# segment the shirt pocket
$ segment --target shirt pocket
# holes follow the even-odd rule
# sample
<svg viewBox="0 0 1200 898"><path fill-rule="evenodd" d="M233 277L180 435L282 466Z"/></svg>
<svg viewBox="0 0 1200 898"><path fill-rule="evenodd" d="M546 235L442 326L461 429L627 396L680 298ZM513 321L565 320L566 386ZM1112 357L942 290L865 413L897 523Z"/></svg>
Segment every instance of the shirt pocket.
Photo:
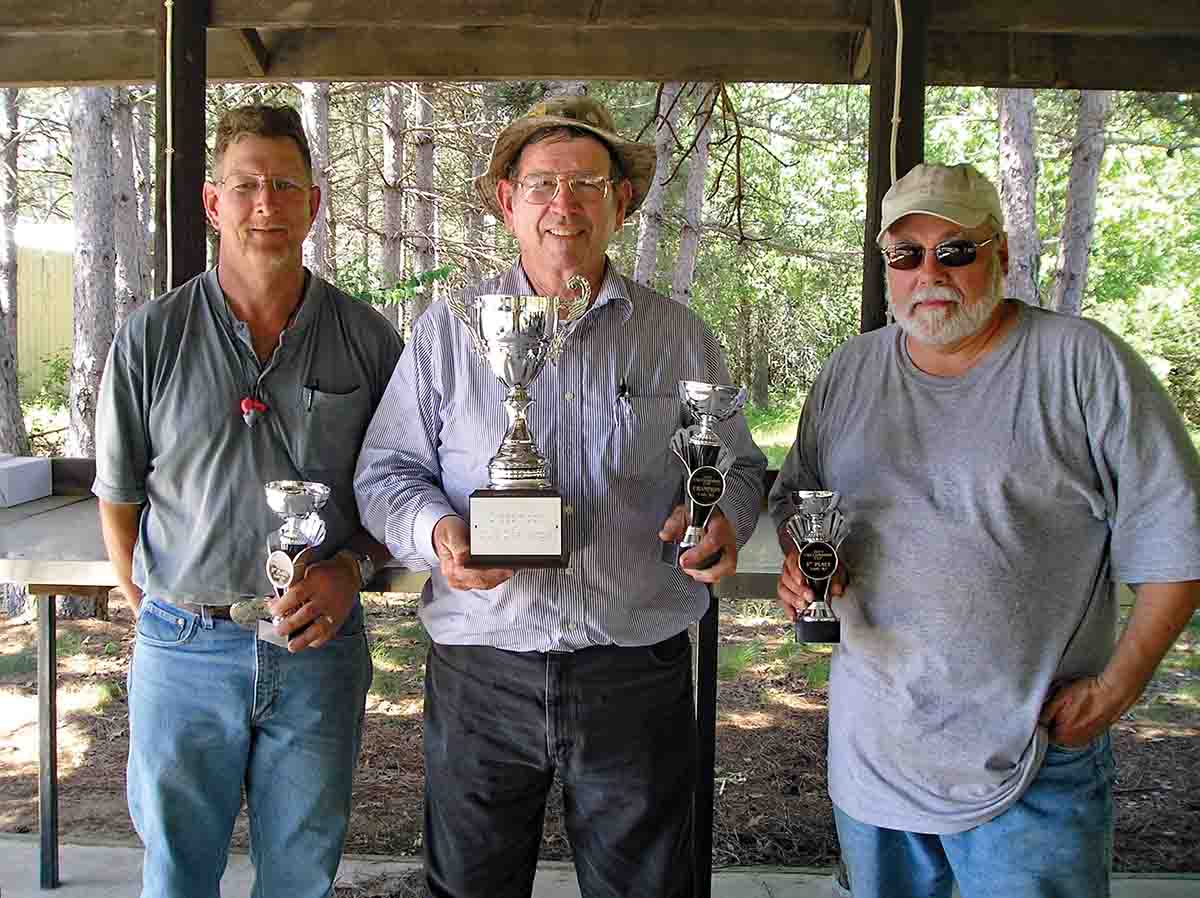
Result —
<svg viewBox="0 0 1200 898"><path fill-rule="evenodd" d="M616 398L609 430L606 453L612 467L611 473L616 479L662 482L673 472L669 469L672 464L678 464L670 450L671 438L681 426L681 405L677 395L627 396Z"/></svg>
<svg viewBox="0 0 1200 898"><path fill-rule="evenodd" d="M361 443L370 419L370 392L360 384L343 392L329 392L310 387L302 387L300 419L302 425L294 438L297 466L306 477L321 479L313 476L319 472L347 472L353 470Z"/></svg>

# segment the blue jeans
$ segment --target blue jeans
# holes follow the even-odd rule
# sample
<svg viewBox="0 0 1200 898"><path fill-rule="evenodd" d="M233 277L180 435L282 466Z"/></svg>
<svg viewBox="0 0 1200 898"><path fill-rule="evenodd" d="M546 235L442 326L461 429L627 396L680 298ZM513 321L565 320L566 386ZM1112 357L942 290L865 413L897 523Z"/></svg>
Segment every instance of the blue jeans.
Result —
<svg viewBox="0 0 1200 898"><path fill-rule="evenodd" d="M542 833L545 803L557 771L563 785L564 817L583 898L689 898L693 893L692 810L697 744L692 699L690 646L686 632L653 646L626 648L605 645L567 653L509 652L481 646L432 645L427 659L424 744L426 769L425 846L427 885L432 898L527 898L531 894Z"/></svg>
<svg viewBox="0 0 1200 898"><path fill-rule="evenodd" d="M963 898L1109 898L1113 825L1111 791L1114 767L1108 732L1078 750L1049 745L1041 770L1018 801L994 819L966 831L949 835L934 835L885 829L858 822L834 807L843 861L848 869L852 898L948 898L956 880Z"/></svg>
<svg viewBox="0 0 1200 898"><path fill-rule="evenodd" d="M342 850L349 812L353 770L359 749L366 695L372 673L360 605L356 607L336 638L320 648L292 654L234 623L183 610L157 598L147 597L140 607L129 679L130 742L127 791L131 817L145 847L142 898L216 898L227 860L230 837L245 789L250 829L251 857L256 870L253 898L326 898L330 893Z"/></svg>

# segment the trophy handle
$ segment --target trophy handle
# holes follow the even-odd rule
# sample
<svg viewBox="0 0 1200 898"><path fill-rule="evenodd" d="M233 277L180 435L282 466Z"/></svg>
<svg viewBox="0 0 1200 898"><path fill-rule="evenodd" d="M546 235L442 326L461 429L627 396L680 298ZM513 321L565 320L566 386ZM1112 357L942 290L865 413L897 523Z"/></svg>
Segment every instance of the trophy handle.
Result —
<svg viewBox="0 0 1200 898"><path fill-rule="evenodd" d="M445 300L453 315L466 327L471 338L473 347L480 360L487 361L488 348L486 342L473 324L467 305L459 295L453 294Z"/></svg>
<svg viewBox="0 0 1200 898"><path fill-rule="evenodd" d="M557 321L554 334L547 349L547 359L557 364L566 341L573 331L574 326L587 310L591 301L591 292L590 283L582 275L574 275L567 282L567 287L578 292L575 299L564 299L556 296L555 309L556 316L560 307L566 310L566 314Z"/></svg>

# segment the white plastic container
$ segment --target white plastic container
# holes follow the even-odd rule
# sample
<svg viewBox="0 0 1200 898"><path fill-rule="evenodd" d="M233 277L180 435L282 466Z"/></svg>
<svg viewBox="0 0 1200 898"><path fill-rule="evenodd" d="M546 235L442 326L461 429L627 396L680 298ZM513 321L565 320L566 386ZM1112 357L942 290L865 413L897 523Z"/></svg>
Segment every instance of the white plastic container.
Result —
<svg viewBox="0 0 1200 898"><path fill-rule="evenodd" d="M0 508L8 507L41 498L51 494L51 464L49 458L0 455Z"/></svg>

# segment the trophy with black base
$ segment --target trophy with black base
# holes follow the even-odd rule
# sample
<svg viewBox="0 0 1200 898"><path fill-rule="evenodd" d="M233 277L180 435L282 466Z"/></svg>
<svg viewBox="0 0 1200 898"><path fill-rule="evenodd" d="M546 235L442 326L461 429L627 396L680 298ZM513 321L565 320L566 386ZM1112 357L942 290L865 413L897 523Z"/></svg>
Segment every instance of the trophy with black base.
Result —
<svg viewBox="0 0 1200 898"><path fill-rule="evenodd" d="M733 416L743 407L747 396L746 388L696 381L680 381L678 386L680 399L690 412L696 423L678 430L673 434L670 444L671 451L685 467L683 496L686 509L686 530L680 541L663 543L662 558L667 563L678 566L680 556L703 539L705 527L713 510L724 494L726 474L737 458L715 431L716 424ZM721 556L717 554L700 562L699 569L711 567Z"/></svg>
<svg viewBox="0 0 1200 898"><path fill-rule="evenodd" d="M830 582L839 564L838 550L848 531L844 517L837 507L841 495L833 491L796 490L789 494L797 511L784 522L785 531L798 550L798 566L814 593L816 599L795 619L795 633L797 642L840 643L840 623L828 602Z"/></svg>
<svg viewBox="0 0 1200 898"><path fill-rule="evenodd" d="M568 553L563 536L563 503L549 476L549 466L532 439L525 413L532 402L528 389L548 361L556 362L571 331L590 305L591 289L587 279L577 275L569 280L566 287L579 293L576 299L499 294L466 298L453 297L447 302L454 315L467 327L475 352L508 391L504 400L510 423L497 452L488 463L489 484L473 492L469 499L470 555L466 567L550 568L567 566Z"/></svg>
<svg viewBox="0 0 1200 898"><path fill-rule="evenodd" d="M282 527L270 533L267 542L266 572L277 599L282 596L291 585L303 578L305 566L311 559L313 552L326 538L326 525L318 513L330 498L330 488L322 483L296 480L279 480L266 483L264 488L268 505L283 521ZM230 618L245 627L257 627L260 621L270 621L272 616L263 597L232 604ZM260 626L260 633L270 639L273 634L265 634Z"/></svg>

